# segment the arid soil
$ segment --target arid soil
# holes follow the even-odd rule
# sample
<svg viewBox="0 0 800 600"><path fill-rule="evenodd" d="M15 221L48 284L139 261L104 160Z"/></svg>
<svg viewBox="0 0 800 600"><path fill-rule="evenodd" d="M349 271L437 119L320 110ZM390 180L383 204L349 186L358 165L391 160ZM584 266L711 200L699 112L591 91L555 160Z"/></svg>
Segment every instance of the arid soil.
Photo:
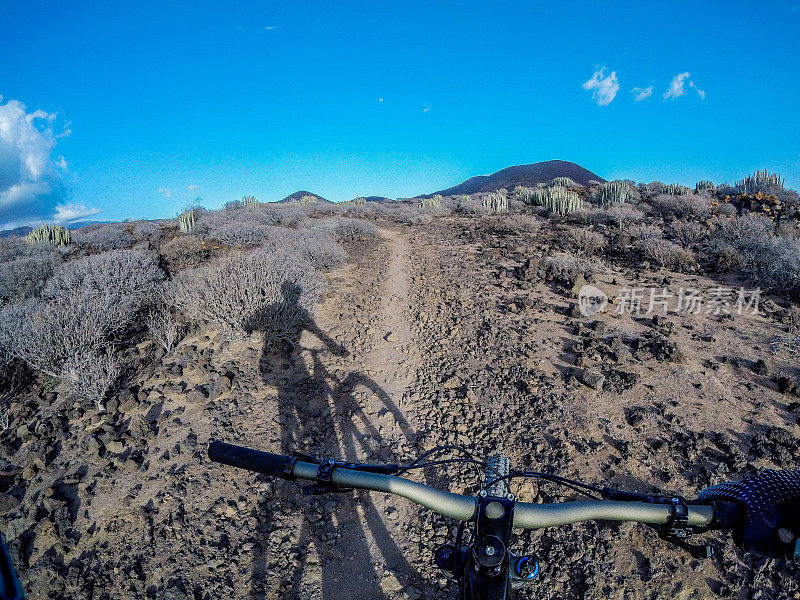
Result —
<svg viewBox="0 0 800 600"><path fill-rule="evenodd" d="M779 390L800 373L788 357L770 353L769 340L785 331L786 310L767 298L756 315L615 314L618 303L590 318L576 312L578 282L549 277L536 263L560 245L560 226L534 233L514 233L500 217L448 217L415 227L381 223L381 237L348 245L349 264L329 274L328 291L292 347L279 352L263 348L258 337L232 341L213 331L192 332L168 355L146 340L125 350L142 364L103 414L61 406L38 384L30 389L28 424L3 433L2 511L4 528L29 598L147 598L171 600L218 598L418 599L455 597L453 587L431 563L436 545L451 541L457 524L399 498L361 492L308 496L297 483L276 481L208 462L207 442L218 439L275 452L295 451L351 460L406 462L438 444L459 443L481 456L497 451L507 454L515 467L553 471L589 483L642 492L664 491L694 497L703 487L765 468L795 468L800 455L797 397ZM756 560L737 551L726 535L708 534L723 548L722 558L699 561L662 541L644 525L591 523L518 535L516 550L538 555L543 572L520 598L800 598L796 565ZM624 286L713 289L721 281L619 264L605 267L592 283L618 300ZM457 492L475 493L479 482L471 466L417 470L413 478ZM545 502L575 498L571 491L519 479L511 487L522 501Z"/></svg>

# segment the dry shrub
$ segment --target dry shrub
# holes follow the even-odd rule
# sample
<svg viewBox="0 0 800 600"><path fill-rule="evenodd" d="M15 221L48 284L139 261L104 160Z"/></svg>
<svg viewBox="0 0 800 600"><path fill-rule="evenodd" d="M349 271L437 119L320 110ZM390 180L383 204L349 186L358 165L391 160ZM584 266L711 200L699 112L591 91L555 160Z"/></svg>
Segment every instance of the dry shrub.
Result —
<svg viewBox="0 0 800 600"><path fill-rule="evenodd" d="M244 245L257 246L280 234L281 228L254 220L247 220L245 221L224 223L210 233L210 237L224 244L232 246Z"/></svg>
<svg viewBox="0 0 800 600"><path fill-rule="evenodd" d="M691 217L704 218L708 217L711 213L710 205L711 199L709 196L690 194L688 195L660 195L653 199L651 203L655 211L663 217L673 216L682 219Z"/></svg>
<svg viewBox="0 0 800 600"><path fill-rule="evenodd" d="M322 290L323 280L308 261L290 253L260 248L246 253L233 253L209 265L180 273L174 280L175 287L174 300L176 306L190 318L204 324L213 326L234 335L249 334L255 331L262 332L268 342L294 341L309 317L309 312Z"/></svg>
<svg viewBox="0 0 800 600"><path fill-rule="evenodd" d="M504 214L498 221L499 226L504 227L517 234L526 235L534 235L541 229L541 222L534 215L522 213Z"/></svg>
<svg viewBox="0 0 800 600"><path fill-rule="evenodd" d="M178 342L180 334L180 329L177 316L167 307L153 308L148 314L145 322L154 340L168 353L172 351Z"/></svg>
<svg viewBox="0 0 800 600"><path fill-rule="evenodd" d="M577 274L581 274L585 277L588 278L604 270L604 264L598 259L584 254L571 252L561 252L546 258L544 262L546 268L555 274L563 278L572 278Z"/></svg>
<svg viewBox="0 0 800 600"><path fill-rule="evenodd" d="M795 297L800 294L800 240L776 235L774 222L762 215L750 214L741 217L730 219L715 219L711 236L711 253L716 257L718 269L739 268L752 283L768 291Z"/></svg>
<svg viewBox="0 0 800 600"><path fill-rule="evenodd" d="M333 218L313 219L307 226L308 231L320 231L333 235L337 241L352 241L369 238L375 238L378 234L378 230L376 226L363 220L357 219L338 217Z"/></svg>
<svg viewBox="0 0 800 600"><path fill-rule="evenodd" d="M685 268L695 263L694 256L692 252L664 239L655 237L643 239L640 244L640 248L645 256L659 264L661 267L670 268Z"/></svg>
<svg viewBox="0 0 800 600"><path fill-rule="evenodd" d="M208 245L194 235L182 235L173 238L162 245L160 249L160 253L168 269L172 273L186 269L195 268L207 261L210 255Z"/></svg>
<svg viewBox="0 0 800 600"><path fill-rule="evenodd" d="M654 225L637 225L630 228L629 233L637 242L642 243L650 240L663 238L663 231L661 228Z"/></svg>
<svg viewBox="0 0 800 600"><path fill-rule="evenodd" d="M164 275L150 256L132 250L109 252L73 261L60 266L44 287L40 299L31 299L5 307L0 318L0 340L6 340L9 354L24 361L33 368L58 379L68 391L80 399L102 402L110 375L114 371L111 359L102 358L113 351L114 336L127 327L140 307L157 296ZM94 390L90 399L87 390Z"/></svg>
<svg viewBox="0 0 800 600"><path fill-rule="evenodd" d="M123 249L132 247L136 241L131 234L131 229L127 223L111 223L107 224L98 224L88 225L71 231L71 239L79 246L102 252L117 249Z"/></svg>
<svg viewBox="0 0 800 600"><path fill-rule="evenodd" d="M688 221L676 221L671 226L671 232L683 247L688 247L698 243L704 239L706 235L706 227L699 223Z"/></svg>
<svg viewBox="0 0 800 600"><path fill-rule="evenodd" d="M567 235L568 241L578 247L579 249L588 254L594 254L606 246L606 242L605 237L601 234L593 231L589 228L573 228L568 231Z"/></svg>
<svg viewBox="0 0 800 600"><path fill-rule="evenodd" d="M24 300L39 293L44 283L52 274L59 261L53 253L42 253L35 256L26 256L6 262L0 263L0 306L13 302Z"/></svg>
<svg viewBox="0 0 800 600"><path fill-rule="evenodd" d="M615 204L604 211L608 216L611 221L617 224L619 228L634 223L641 221L645 216L643 212L630 204L624 203L619 204Z"/></svg>

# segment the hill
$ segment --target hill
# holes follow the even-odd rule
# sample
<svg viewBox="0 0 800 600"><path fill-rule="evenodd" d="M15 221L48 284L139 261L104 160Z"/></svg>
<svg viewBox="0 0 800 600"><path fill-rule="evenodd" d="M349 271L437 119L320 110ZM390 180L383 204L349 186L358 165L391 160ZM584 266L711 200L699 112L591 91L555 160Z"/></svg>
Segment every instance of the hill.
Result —
<svg viewBox="0 0 800 600"><path fill-rule="evenodd" d="M300 190L277 202L282 203L288 203L296 200L298 201L304 196L311 196L317 198L317 202L330 203L330 201L318 195L304 190Z"/></svg>
<svg viewBox="0 0 800 600"><path fill-rule="evenodd" d="M541 162L509 167L487 176L476 176L468 179L460 184L434 193L445 196L449 195L470 194L481 192L490 192L502 188L510 190L519 185L530 186L539 183L546 183L557 177L569 177L581 185L585 185L591 180L605 182L603 178L575 163L559 160Z"/></svg>

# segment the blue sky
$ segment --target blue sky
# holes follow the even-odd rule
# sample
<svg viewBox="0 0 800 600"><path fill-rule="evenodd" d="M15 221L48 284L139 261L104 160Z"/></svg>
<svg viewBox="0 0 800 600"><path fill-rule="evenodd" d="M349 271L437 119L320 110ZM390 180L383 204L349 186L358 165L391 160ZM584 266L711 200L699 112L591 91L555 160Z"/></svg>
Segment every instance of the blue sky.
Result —
<svg viewBox="0 0 800 600"><path fill-rule="evenodd" d="M99 209L96 220L170 216L195 195L212 208L247 194L268 202L304 188L336 201L361 195L410 196L451 186L472 175L491 173L507 166L557 158L577 162L604 177L693 184L698 178L731 182L761 167L782 173L790 187L800 188L800 0L711 3L681 2L511 2L499 4L456 2L216 3L6 2L0 4L0 96L0 227L33 218L73 218ZM683 95L664 97L674 78L683 74ZM634 97L652 85L651 95L637 102ZM583 89L597 71L598 88Z"/></svg>

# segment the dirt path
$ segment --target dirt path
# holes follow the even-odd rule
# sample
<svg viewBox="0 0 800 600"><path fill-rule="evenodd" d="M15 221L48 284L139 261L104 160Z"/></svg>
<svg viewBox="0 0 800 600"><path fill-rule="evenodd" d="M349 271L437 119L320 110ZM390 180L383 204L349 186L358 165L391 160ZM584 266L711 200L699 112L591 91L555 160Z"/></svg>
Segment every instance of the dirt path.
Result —
<svg viewBox="0 0 800 600"><path fill-rule="evenodd" d="M364 356L365 372L381 384L385 392L392 398L402 399L413 378L413 373L419 353L413 351L415 344L409 323L409 308L408 303L411 296L409 286L409 244L406 236L393 230L385 229L380 232L385 241L388 259L376 299L378 303L378 322L373 331L373 350Z"/></svg>

